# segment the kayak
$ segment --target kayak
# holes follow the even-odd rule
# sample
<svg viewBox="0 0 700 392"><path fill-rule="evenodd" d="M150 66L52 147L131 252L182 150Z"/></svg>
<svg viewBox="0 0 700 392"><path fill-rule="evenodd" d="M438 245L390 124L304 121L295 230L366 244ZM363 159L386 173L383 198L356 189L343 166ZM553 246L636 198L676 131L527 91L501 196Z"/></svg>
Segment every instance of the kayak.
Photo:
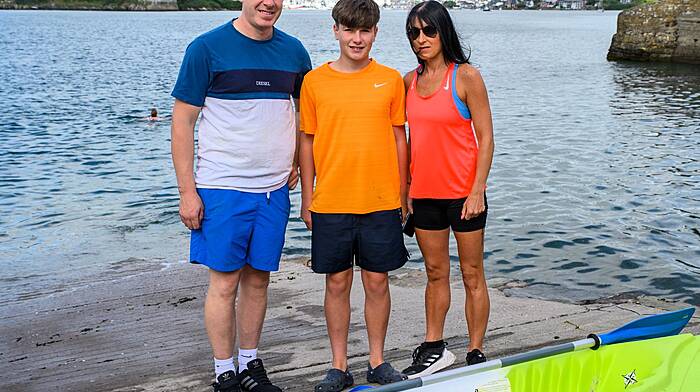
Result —
<svg viewBox="0 0 700 392"><path fill-rule="evenodd" d="M441 392L614 392L700 392L700 337L689 334L678 335L690 319L695 309L690 308L646 317L634 321L606 334L590 336L586 339L544 348L471 366L454 369L415 379L371 389L373 392L408 391Z"/></svg>
<svg viewBox="0 0 700 392"><path fill-rule="evenodd" d="M604 346L597 350L577 351L526 362L461 378L448 379L443 382L412 389L418 391L522 392L567 391L603 392L622 391L645 392L680 391L700 391L700 338L689 334Z"/></svg>

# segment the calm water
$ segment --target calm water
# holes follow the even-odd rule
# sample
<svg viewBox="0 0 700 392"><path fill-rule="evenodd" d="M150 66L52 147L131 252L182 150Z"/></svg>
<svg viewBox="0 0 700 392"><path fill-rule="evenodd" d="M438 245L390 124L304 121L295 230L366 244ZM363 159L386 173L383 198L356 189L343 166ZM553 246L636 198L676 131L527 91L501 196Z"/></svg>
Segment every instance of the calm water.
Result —
<svg viewBox="0 0 700 392"><path fill-rule="evenodd" d="M494 114L496 153L489 183L490 215L486 239L488 276L520 279L532 284L521 293L540 297L582 300L629 292L643 292L700 304L700 67L674 65L616 64L604 60L616 24L616 13L554 12L497 12L459 11L452 14L488 86ZM0 271L0 303L38 296L92 282L159 268L186 259L188 236L177 215L177 194L169 154L170 93L186 43L199 34L230 19L236 13L125 13L0 11ZM329 11L284 12L278 26L303 40L315 65L334 58L337 45L330 32ZM385 11L373 57L405 73L416 63L402 33L406 11ZM286 255L309 255L310 236L298 218L299 191L294 192ZM152 106L158 107L166 120L150 125L144 118ZM415 266L420 266L420 253L412 239L408 244Z"/></svg>

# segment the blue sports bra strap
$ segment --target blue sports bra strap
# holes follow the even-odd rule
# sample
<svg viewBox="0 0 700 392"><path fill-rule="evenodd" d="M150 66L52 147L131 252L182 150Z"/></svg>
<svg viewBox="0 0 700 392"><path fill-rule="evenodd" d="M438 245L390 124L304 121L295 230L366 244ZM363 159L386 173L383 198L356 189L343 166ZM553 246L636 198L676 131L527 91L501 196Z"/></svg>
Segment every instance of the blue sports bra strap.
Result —
<svg viewBox="0 0 700 392"><path fill-rule="evenodd" d="M454 68L451 85L451 94L453 98L453 101L461 116L465 119L471 119L471 114L469 109L465 102L462 101L459 96L456 87L457 71L459 64L455 63Z"/></svg>

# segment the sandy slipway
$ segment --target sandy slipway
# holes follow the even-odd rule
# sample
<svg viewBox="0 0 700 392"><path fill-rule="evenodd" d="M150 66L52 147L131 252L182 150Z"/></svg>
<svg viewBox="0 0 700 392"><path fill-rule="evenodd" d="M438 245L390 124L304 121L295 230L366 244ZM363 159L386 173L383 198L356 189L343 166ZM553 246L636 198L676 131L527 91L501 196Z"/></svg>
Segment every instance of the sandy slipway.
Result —
<svg viewBox="0 0 700 392"><path fill-rule="evenodd" d="M182 264L160 271L146 272L136 276L123 277L43 298L33 299L2 307L0 314L0 391L117 391L121 392L154 391L211 391L212 361L202 319L202 308L205 295L206 268ZM287 391L309 391L327 369L330 355L323 313L323 277L313 274L305 265L305 259L283 261L281 272L272 275L267 320L264 327L260 353L273 381ZM490 358L584 337L589 333L605 331L643 315L684 307L684 304L665 302L646 297L579 305L505 295L518 283L491 279L492 310L485 348ZM391 278L393 307L386 345L386 358L399 368L409 365L412 348L421 342L424 329L423 302L424 272L403 269L393 273ZM363 292L357 272L352 300L353 313L349 341L350 367L358 381L364 381L367 356L366 334L363 325ZM465 326L461 285L455 276L452 307L446 325L445 337L458 359L456 366L462 366L466 352ZM696 316L685 330L700 335L700 319Z"/></svg>

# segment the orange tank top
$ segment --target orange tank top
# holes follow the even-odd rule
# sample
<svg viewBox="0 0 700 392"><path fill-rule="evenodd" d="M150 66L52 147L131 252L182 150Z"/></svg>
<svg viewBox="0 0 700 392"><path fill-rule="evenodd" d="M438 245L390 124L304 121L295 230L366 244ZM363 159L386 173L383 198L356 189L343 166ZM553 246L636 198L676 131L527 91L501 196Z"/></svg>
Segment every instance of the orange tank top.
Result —
<svg viewBox="0 0 700 392"><path fill-rule="evenodd" d="M478 150L478 144L473 130L471 117L468 107L458 96L455 86L458 65L451 64L446 72L442 82L435 92L428 96L420 96L417 91L417 70L414 74L406 99L406 110L410 136L411 152L411 162L410 166L411 180L409 195L414 198L454 199L466 197L470 192L475 178Z"/></svg>

